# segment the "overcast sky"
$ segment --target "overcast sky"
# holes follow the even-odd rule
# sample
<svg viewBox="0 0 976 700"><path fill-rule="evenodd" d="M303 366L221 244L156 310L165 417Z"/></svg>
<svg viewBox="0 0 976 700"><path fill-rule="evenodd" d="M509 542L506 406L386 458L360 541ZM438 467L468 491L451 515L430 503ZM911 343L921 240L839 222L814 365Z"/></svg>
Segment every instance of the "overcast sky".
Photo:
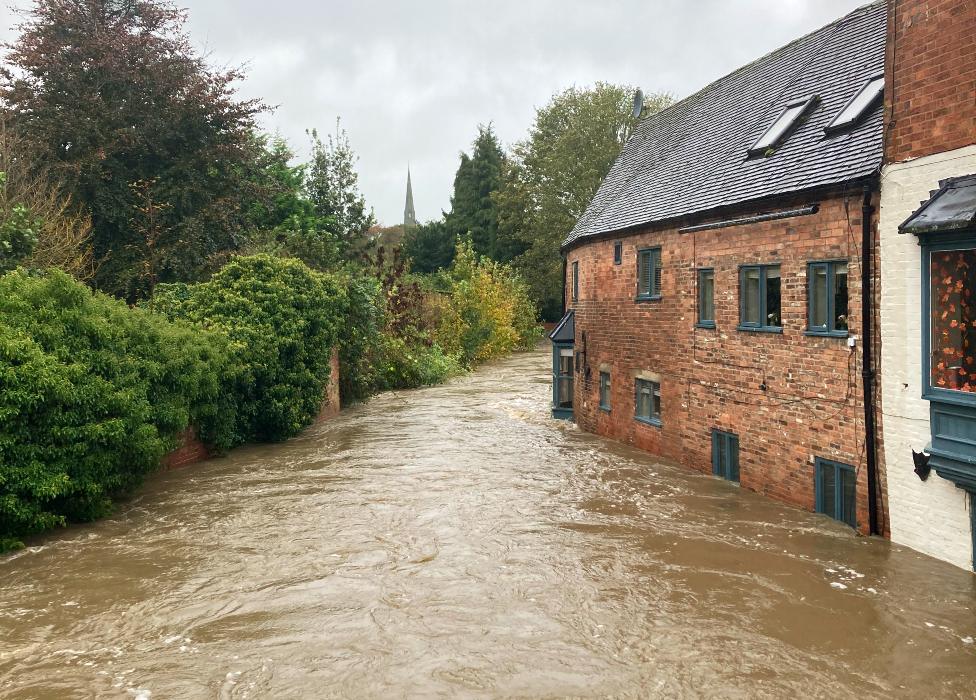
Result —
<svg viewBox="0 0 976 700"><path fill-rule="evenodd" d="M285 136L300 155L307 154L306 128L329 131L339 115L359 156L360 187L382 223L391 225L402 221L407 164L410 163L418 220L434 219L447 209L460 151L469 148L478 124L491 122L505 145L523 138L537 108L558 90L603 81L635 85L647 91L667 91L682 98L734 69L863 5L865 0L533 0L382 2L377 0L177 0L189 10L189 33L215 66L247 65L248 78L240 87L241 95L262 98L277 109L264 119L264 126ZM13 7L25 7L27 0L0 0L8 6L0 12L0 41L15 37Z"/></svg>

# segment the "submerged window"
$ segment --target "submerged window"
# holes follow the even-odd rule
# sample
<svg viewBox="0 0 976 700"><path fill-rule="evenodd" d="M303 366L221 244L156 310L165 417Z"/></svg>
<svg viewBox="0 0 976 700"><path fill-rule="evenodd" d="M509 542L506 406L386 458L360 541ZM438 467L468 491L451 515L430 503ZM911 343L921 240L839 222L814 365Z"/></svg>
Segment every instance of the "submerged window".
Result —
<svg viewBox="0 0 976 700"><path fill-rule="evenodd" d="M617 241L614 245L614 264L619 265L622 261L622 242Z"/></svg>
<svg viewBox="0 0 976 700"><path fill-rule="evenodd" d="M740 330L780 331L782 327L781 314L781 282L779 265L754 265L740 267Z"/></svg>
<svg viewBox="0 0 976 700"><path fill-rule="evenodd" d="M962 392L976 392L976 296L976 248L950 250L933 250L930 254L929 326L930 332L929 362L931 387Z"/></svg>
<svg viewBox="0 0 976 700"><path fill-rule="evenodd" d="M698 325L702 327L715 328L714 285L714 269L699 269L698 274Z"/></svg>
<svg viewBox="0 0 976 700"><path fill-rule="evenodd" d="M808 333L813 334L846 336L848 332L848 264L845 260L836 262L817 262L808 264Z"/></svg>
<svg viewBox="0 0 976 700"><path fill-rule="evenodd" d="M815 459L815 482L816 508L817 512L822 513L846 523L852 527L856 527L856 482L855 471L852 466L819 458Z"/></svg>
<svg viewBox="0 0 976 700"><path fill-rule="evenodd" d="M579 264L577 260L572 263L572 298L574 302L579 299Z"/></svg>
<svg viewBox="0 0 976 700"><path fill-rule="evenodd" d="M637 272L638 282L638 299L656 299L661 297L661 248L652 248L638 251L638 268Z"/></svg>
<svg viewBox="0 0 976 700"><path fill-rule="evenodd" d="M775 147L781 143L802 115L806 113L815 100L815 95L789 102L777 118L748 151L751 156L763 155L768 150Z"/></svg>
<svg viewBox="0 0 976 700"><path fill-rule="evenodd" d="M609 411L611 406L611 378L610 373L601 371L600 374L600 391L599 406L601 409Z"/></svg>
<svg viewBox="0 0 976 700"><path fill-rule="evenodd" d="M734 482L739 482L739 439L737 435L728 432L712 429L712 452L713 474Z"/></svg>
<svg viewBox="0 0 976 700"><path fill-rule="evenodd" d="M858 122L878 100L882 94L884 86L884 76L875 76L864 83L843 108L825 128L828 133L849 128Z"/></svg>
<svg viewBox="0 0 976 700"><path fill-rule="evenodd" d="M661 425L660 411L661 407L661 401L660 384L649 380L636 379L635 418L639 421L657 426Z"/></svg>

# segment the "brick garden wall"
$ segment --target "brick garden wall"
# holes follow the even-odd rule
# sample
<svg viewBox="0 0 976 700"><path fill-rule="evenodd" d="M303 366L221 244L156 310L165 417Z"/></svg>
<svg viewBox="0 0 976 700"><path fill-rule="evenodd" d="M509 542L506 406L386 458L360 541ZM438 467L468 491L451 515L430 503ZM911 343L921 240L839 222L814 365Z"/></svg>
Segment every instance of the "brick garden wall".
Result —
<svg viewBox="0 0 976 700"><path fill-rule="evenodd" d="M886 161L894 162L955 149L976 143L976 2L972 0L889 0L889 14L886 71Z"/></svg>
<svg viewBox="0 0 976 700"><path fill-rule="evenodd" d="M843 338L807 337L807 262L819 260L848 259L851 334L860 336L860 288L861 188L854 189L821 200L818 214L681 235L676 228L650 229L630 235L587 243L569 251L567 260L580 262L580 292L578 301L567 300L568 307L576 310L576 350L581 350L585 331L588 376L577 374L574 418L583 429L616 438L703 472L711 472L711 429L716 428L738 434L740 441L741 486L812 511L815 507L814 458L818 456L852 465L857 469L857 518L861 532L868 530L860 339L854 352ZM739 265L774 262L781 264L783 333L778 334L735 330L739 322ZM662 300L636 303L636 250L656 246L662 247ZM660 374L662 395L661 428L635 421L634 378L640 372ZM715 268L716 329L697 328L696 268ZM599 373L602 366L611 370L612 400L609 413L599 408ZM783 200L763 211L807 205L811 200ZM613 264L614 241L623 241L623 263ZM752 215L758 211L738 211L724 218Z"/></svg>

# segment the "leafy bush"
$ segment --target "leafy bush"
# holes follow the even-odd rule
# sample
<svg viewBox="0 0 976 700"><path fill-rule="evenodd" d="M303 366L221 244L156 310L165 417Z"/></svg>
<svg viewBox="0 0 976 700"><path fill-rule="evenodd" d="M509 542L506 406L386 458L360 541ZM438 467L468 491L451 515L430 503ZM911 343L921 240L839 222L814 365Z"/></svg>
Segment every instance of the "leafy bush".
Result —
<svg viewBox="0 0 976 700"><path fill-rule="evenodd" d="M112 498L135 486L176 443L178 434L192 422L212 429L217 418L216 402L227 357L225 343L213 334L151 314L90 290L60 271L33 275L21 270L0 277L0 442L0 550L16 545L18 537L76 521L90 520L109 512Z"/></svg>
<svg viewBox="0 0 976 700"><path fill-rule="evenodd" d="M13 269L33 252L38 240L37 232L41 224L33 217L24 204L7 202L5 196L0 196L0 273L7 272ZM7 174L0 171L0 195L6 191Z"/></svg>
<svg viewBox="0 0 976 700"><path fill-rule="evenodd" d="M438 303L439 319L433 339L449 353L457 355L467 367L516 350L531 348L541 335L541 330L536 321L536 309L529 296L527 287L521 278L508 266L477 255L469 241L460 241L457 246L454 262L450 269L440 275L437 284L445 291L446 299Z"/></svg>
<svg viewBox="0 0 976 700"><path fill-rule="evenodd" d="M228 338L231 371L224 377L224 388L234 419L232 435L216 436L226 446L250 441L280 441L292 436L311 423L319 411L330 372L330 356L343 328L348 298L337 278L313 271L300 261L263 254L233 259L208 281L192 285L180 284L159 285L149 307L174 319L186 319Z"/></svg>

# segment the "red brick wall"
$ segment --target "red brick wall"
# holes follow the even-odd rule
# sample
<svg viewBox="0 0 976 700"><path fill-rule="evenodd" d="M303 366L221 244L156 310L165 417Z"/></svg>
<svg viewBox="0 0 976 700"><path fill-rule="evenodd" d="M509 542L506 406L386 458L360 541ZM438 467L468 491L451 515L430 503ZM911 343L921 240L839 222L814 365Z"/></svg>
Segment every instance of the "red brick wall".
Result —
<svg viewBox="0 0 976 700"><path fill-rule="evenodd" d="M886 111L886 161L894 162L958 148L976 143L976 0L889 0L885 103Z"/></svg>
<svg viewBox="0 0 976 700"><path fill-rule="evenodd" d="M568 251L568 260L580 262L580 299L567 307L576 309L576 350L583 350L582 335L586 333L586 366L590 378L577 374L574 418L583 429L616 438L702 471L711 472L711 429L718 428L740 436L741 486L812 511L815 507L814 456L835 460L857 467L859 529L868 532L860 338L853 353L844 339L807 336L807 262L830 259L849 260L850 334L860 336L860 286L861 190L821 200L818 214L679 235L675 228L652 229L623 237L592 242ZM777 262L781 264L783 334L739 331L739 265ZM653 427L634 420L634 375L641 370L661 375L663 427ZM636 303L636 249L661 245L663 263L662 300ZM716 329L697 329L697 267L715 268ZM599 366L611 367L612 400L610 413L599 409ZM613 265L613 241L623 240L623 264ZM764 211L810 203L784 200ZM760 212L739 212L736 217Z"/></svg>

